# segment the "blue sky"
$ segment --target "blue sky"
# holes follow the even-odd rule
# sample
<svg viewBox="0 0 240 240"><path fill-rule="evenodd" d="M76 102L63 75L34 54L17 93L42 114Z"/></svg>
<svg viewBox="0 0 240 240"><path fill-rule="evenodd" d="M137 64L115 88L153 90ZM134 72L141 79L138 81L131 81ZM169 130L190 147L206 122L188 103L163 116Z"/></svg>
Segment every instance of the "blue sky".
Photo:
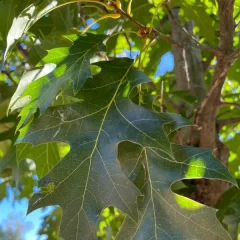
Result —
<svg viewBox="0 0 240 240"><path fill-rule="evenodd" d="M21 216L21 219L23 219L25 224L28 226L29 230L27 231L26 232L25 236L25 240L40 240L47 239L44 237L40 238L39 239L37 234L39 226L41 225L42 217L46 215L50 212L52 208L50 207L47 208L43 210L44 209L38 209L26 216L28 204L28 200L27 199L23 199L19 201L16 201L12 202L12 201L5 198L4 200L0 202L0 207L1 211L0 218L0 225L4 225L5 220L9 217L10 214L13 214L15 216Z"/></svg>
<svg viewBox="0 0 240 240"><path fill-rule="evenodd" d="M172 53L170 52L165 53L162 57L161 56L160 62L157 68L154 78L157 78L158 76L162 76L166 74L167 72L171 72L173 70L174 66L174 57Z"/></svg>

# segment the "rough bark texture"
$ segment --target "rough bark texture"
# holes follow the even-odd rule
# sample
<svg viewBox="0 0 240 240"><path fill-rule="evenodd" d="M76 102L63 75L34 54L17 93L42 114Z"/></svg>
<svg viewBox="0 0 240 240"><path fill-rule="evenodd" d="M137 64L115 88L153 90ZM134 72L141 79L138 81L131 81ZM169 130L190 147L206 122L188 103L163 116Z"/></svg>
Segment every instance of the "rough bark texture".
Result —
<svg viewBox="0 0 240 240"><path fill-rule="evenodd" d="M199 114L198 123L202 128L200 136L200 146L210 148L216 148L216 142L215 138L216 134L216 115L218 108L215 106L219 106L222 88L224 84L228 70L235 60L231 55L233 52L233 39L234 31L233 12L234 0L218 0L218 9L220 28L220 39L219 46L222 51L222 55L217 55L217 62L213 78L212 85L209 91L207 96L202 103L201 108ZM211 137L205 138L210 135Z"/></svg>
<svg viewBox="0 0 240 240"><path fill-rule="evenodd" d="M234 62L236 58L233 55L233 36L234 32L233 11L234 0L218 0L218 4L220 24L220 38L219 47L222 53L216 55L217 62L215 69L211 86L207 94L207 91L204 79L204 68L202 63L201 52L200 50L195 48L183 49L173 46L173 52L175 59L175 74L177 90L188 90L200 101L200 109L195 117L198 128L196 127L180 132L180 140L181 144L185 144L208 148L215 150L214 154L223 164L227 166L229 154L229 151L223 143L219 141L216 120L216 116L220 103L221 93L227 73L230 67ZM210 206L215 206L219 198L229 187L228 183L220 181L212 181L205 179L195 180L196 190L190 197L195 200ZM193 22L188 22L185 27L189 35L180 27L180 21L178 15L178 9L173 9L171 12L170 17L173 40L180 43L184 43L194 41L188 37L193 34ZM180 107L189 107L189 105L181 101ZM189 109L190 113L193 109Z"/></svg>
<svg viewBox="0 0 240 240"><path fill-rule="evenodd" d="M204 71L202 62L202 58L200 49L194 48L190 48L184 49L177 46L173 44L172 49L174 56L174 69L176 84L176 89L179 91L187 91L194 96L200 101L204 99L207 93L207 88L204 79ZM172 9L169 17L171 24L172 33L171 36L173 40L181 44L185 43L189 43L194 42L183 30L180 26L181 22L178 14L179 10L178 8ZM178 140L180 144L190 144L191 128L185 128L178 132ZM187 109L186 110L187 115L191 115L194 110L194 105L190 104L185 101L180 101L178 104L179 112L182 112L183 109ZM188 33L193 34L194 23L191 21L186 23L184 27Z"/></svg>
<svg viewBox="0 0 240 240"><path fill-rule="evenodd" d="M186 49L180 48L177 46L173 46L173 51L175 58L175 67L174 69L176 81L176 86L177 90L187 90L193 95L200 101L204 99L207 93L207 88L204 79L204 73L203 69L202 58L200 49L194 48L190 48ZM193 40L174 22L177 21L180 23L180 20L178 14L179 10L176 8L172 10L172 12L174 19L170 17L172 29L172 39L180 43L181 44L189 42L193 42ZM187 23L186 22L185 27L186 31L193 36L193 31L194 23L191 21Z"/></svg>

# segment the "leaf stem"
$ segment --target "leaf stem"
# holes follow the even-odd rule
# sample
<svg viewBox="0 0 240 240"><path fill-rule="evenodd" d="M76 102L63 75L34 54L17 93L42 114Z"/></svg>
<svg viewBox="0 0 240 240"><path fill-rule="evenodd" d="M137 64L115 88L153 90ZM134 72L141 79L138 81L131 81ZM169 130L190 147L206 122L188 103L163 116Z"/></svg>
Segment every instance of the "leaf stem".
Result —
<svg viewBox="0 0 240 240"><path fill-rule="evenodd" d="M120 17L120 14L115 13L113 14L106 14L96 20L89 25L85 28L81 35L85 34L93 25L102 20L108 18L113 18L115 19Z"/></svg>
<svg viewBox="0 0 240 240"><path fill-rule="evenodd" d="M158 5L154 14L151 20L150 29L150 34L153 28L153 22L157 14L159 9L163 4L165 1L166 0L161 0L163 1L159 4Z"/></svg>
<svg viewBox="0 0 240 240"><path fill-rule="evenodd" d="M105 41L109 40L110 38L116 35L121 34L128 33L132 33L138 35L140 37L138 33L139 32L128 30L122 30L124 31L116 32L115 32L107 36L104 40Z"/></svg>

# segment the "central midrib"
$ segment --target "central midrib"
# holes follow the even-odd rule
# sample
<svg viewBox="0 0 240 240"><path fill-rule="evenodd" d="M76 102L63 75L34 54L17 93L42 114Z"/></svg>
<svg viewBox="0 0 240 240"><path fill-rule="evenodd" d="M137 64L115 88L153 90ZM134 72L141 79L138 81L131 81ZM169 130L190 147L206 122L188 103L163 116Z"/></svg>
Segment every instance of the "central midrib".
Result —
<svg viewBox="0 0 240 240"><path fill-rule="evenodd" d="M91 170L92 161L92 157L97 147L100 135L106 118L110 108L112 105L116 97L120 87L125 78L129 72L133 64L134 63L132 63L124 75L119 83L119 84L111 100L107 106L106 111L103 118L99 129L98 134L96 138L95 144L93 148L92 152L89 158L90 160L90 162L88 170L87 179L83 195L83 198L81 206L79 212L80 212L83 207L85 196L88 184L90 172Z"/></svg>

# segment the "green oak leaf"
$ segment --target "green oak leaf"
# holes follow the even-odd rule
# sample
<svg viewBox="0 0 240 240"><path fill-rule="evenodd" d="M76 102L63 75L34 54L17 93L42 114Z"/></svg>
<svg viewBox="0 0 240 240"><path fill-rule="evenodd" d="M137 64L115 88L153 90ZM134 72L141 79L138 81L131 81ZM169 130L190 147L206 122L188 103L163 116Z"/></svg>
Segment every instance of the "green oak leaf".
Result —
<svg viewBox="0 0 240 240"><path fill-rule="evenodd" d="M2 18L7 14L11 14L0 22L5 24L2 26L0 25L4 40L6 43L6 50L4 55L4 59L5 59L16 43L22 36L37 20L43 16L49 11L55 8L54 4L47 0L42 1L36 0L10 0L1 2L2 6L0 8L4 13L0 14ZM7 22L4 21L7 19ZM9 9L7 10L3 8Z"/></svg>
<svg viewBox="0 0 240 240"><path fill-rule="evenodd" d="M217 205L217 207L219 210L217 214L217 215L219 219L223 224L226 228L230 234L232 238L232 240L238 240L239 231L240 217L240 189L234 186L224 193L221 197ZM240 181L237 182L240 183Z"/></svg>
<svg viewBox="0 0 240 240"><path fill-rule="evenodd" d="M4 32L3 38L7 35L6 41L7 45L6 50L4 55L4 59L5 59L16 43L22 36L24 32L28 31L33 24L48 13L53 10L60 7L72 3L80 1L78 0L60 0L56 1L48 0L8 0L0 2L0 21L2 17L3 18L0 22L5 24L2 26L0 23L0 30ZM13 14L15 9L16 13ZM18 10L16 12L15 8ZM6 21L7 18L7 23Z"/></svg>
<svg viewBox="0 0 240 240"><path fill-rule="evenodd" d="M30 73L25 74L20 82L18 89L12 98L10 108L21 105L21 101L16 102L20 95L25 105L20 114L21 118L17 128L18 128L29 119L32 114L36 112L38 107L40 110L40 114L42 114L52 102L59 91L68 80L73 81L73 88L75 93L80 89L88 78L91 78L90 64L90 60L94 54L100 51L105 51L105 47L102 43L106 36L104 35L98 35L88 34L85 36L81 36L77 34L65 36L72 43L71 47L63 47L49 50L47 56L42 60L46 64L43 68L40 73L37 73L38 69L31 70ZM50 68L51 70L54 63L56 67L52 72L48 73ZM28 104L26 104L26 99L28 100ZM40 74L41 78L38 78Z"/></svg>
<svg viewBox="0 0 240 240"><path fill-rule="evenodd" d="M226 180L236 185L236 182L222 163L213 157L211 150L171 144L173 155L172 156L161 150L154 147L143 148L133 143L126 142L119 147L119 160L123 170L130 180L135 183L138 188L141 189L142 195L138 200L139 221L137 223L127 216L120 231L115 240L138 240L143 239L166 240L171 239L182 240L199 239L197 240L215 239L224 240L231 239L216 217L216 210L198 203L187 198L171 192L171 185L175 182L182 179L203 178Z"/></svg>
<svg viewBox="0 0 240 240"><path fill-rule="evenodd" d="M55 64L47 64L42 67L38 67L25 72L22 77L17 87L17 88L12 97L8 107L11 111L21 108L28 104L29 100L29 96L22 97L23 94L26 89L27 89L28 85L37 79L38 79L50 73L54 70L55 66Z"/></svg>
<svg viewBox="0 0 240 240"><path fill-rule="evenodd" d="M0 3L0 35L2 38L2 48L5 48L7 44L7 37L9 33L9 31L16 17L20 14L22 10L28 6L29 2L29 0L1 0ZM31 4L35 4L36 6L38 0L30 0L31 2ZM15 36L18 35L20 29L15 28ZM24 25L23 28L24 30Z"/></svg>
<svg viewBox="0 0 240 240"><path fill-rule="evenodd" d="M35 146L32 147L31 144L25 143L20 144L16 145L16 156L18 164L21 160L26 159L31 159L35 161L36 167L36 173L38 177L38 178L42 178L44 176L60 161L61 157L59 151L60 151L60 147L58 143L54 142L52 143L48 143Z"/></svg>
<svg viewBox="0 0 240 240"><path fill-rule="evenodd" d="M52 49L56 48L57 45L58 49L60 47L69 47L71 46L71 42L63 36L63 34L58 32L54 32L48 35L43 38L40 38L38 42L31 47L28 53L29 54L28 59L29 63L35 66L37 64L46 56L47 56L49 50Z"/></svg>
<svg viewBox="0 0 240 240"><path fill-rule="evenodd" d="M143 72L134 69L132 60L124 58L95 64L102 70L91 79L88 79L83 88L79 91L78 96L84 102L71 105L49 108L41 118L35 120L21 129L17 143L30 142L34 145L55 141L68 143L71 148L70 152L44 177L39 182L39 187L43 187L49 184L55 184L51 191L37 193L30 199L28 213L38 208L50 205L58 205L63 209L63 214L60 231L60 236L67 240L78 239L91 240L96 239L97 223L101 211L108 206L114 206L127 214L133 221L137 221L137 197L140 193L133 183L129 181L122 171L117 159L117 146L121 141L128 140L139 144L145 147L153 147L160 150L173 157L171 144L166 135L180 127L193 124L176 114L165 113L157 114L135 104L126 97L128 92L138 84L150 81Z"/></svg>
<svg viewBox="0 0 240 240"><path fill-rule="evenodd" d="M14 17L15 7L14 0L10 0L8 1L1 1L0 4L0 32L4 43L7 36L8 31L11 25L11 21L12 21Z"/></svg>

